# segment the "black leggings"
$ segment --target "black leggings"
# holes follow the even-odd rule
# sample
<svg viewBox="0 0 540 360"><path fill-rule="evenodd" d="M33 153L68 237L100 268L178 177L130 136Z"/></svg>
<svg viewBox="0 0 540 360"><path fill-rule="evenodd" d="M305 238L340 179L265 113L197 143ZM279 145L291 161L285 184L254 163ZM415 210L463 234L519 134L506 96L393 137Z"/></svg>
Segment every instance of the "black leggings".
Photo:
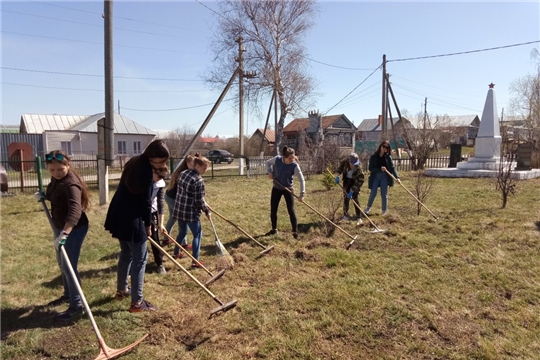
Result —
<svg viewBox="0 0 540 360"><path fill-rule="evenodd" d="M156 243L160 244L158 228L154 225L158 225L158 216L157 212L153 212L152 215L151 233L152 233L151 237ZM151 246L155 262L157 266L161 266L163 263L163 254L155 245L151 244Z"/></svg>
<svg viewBox="0 0 540 360"><path fill-rule="evenodd" d="M273 186L271 194L271 211L270 218L271 216L272 229L277 229L277 215L279 203L282 195L285 199L292 227L293 232L298 232L297 225L297 220L295 212L294 203L294 199L293 194L288 191L284 189L278 189Z"/></svg>

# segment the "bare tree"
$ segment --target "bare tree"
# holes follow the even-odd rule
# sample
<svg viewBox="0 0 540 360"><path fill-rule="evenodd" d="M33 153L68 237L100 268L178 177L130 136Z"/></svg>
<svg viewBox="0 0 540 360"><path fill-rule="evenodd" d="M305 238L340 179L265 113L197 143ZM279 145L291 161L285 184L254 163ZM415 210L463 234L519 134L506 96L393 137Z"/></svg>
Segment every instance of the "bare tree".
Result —
<svg viewBox="0 0 540 360"><path fill-rule="evenodd" d="M510 102L510 111L513 116L522 118L527 132L526 140L532 142L535 151L540 150L540 52L535 48L532 53L532 57L536 60L537 64L536 73L527 75L512 82L510 86L510 91L513 95Z"/></svg>
<svg viewBox="0 0 540 360"><path fill-rule="evenodd" d="M416 171L413 177L415 194L417 199L424 203L426 202L426 200L431 192L435 181L435 177L426 177L423 171ZM417 206L417 215L420 215L421 210L423 206L418 202L416 202Z"/></svg>
<svg viewBox="0 0 540 360"><path fill-rule="evenodd" d="M284 124L287 114L294 114L299 111L306 112L303 108L312 106L311 101L315 84L314 80L305 72L307 63L303 41L304 37L314 23L314 17L318 8L315 0L279 0L265 1L243 0L223 0L219 5L218 26L212 46L214 54L214 66L205 78L209 83L223 85L237 68L238 40L241 36L246 49L243 55L245 70L250 72L255 71L258 76L249 79L246 92L250 105L255 107L262 101L269 100L275 90L279 106L279 118L276 131L275 153L280 150Z"/></svg>
<svg viewBox="0 0 540 360"><path fill-rule="evenodd" d="M163 141L165 142L168 147L172 157L177 158L181 156L183 152L187 147L189 143L195 134L195 131L187 127L179 128L174 130L170 131L163 137Z"/></svg>
<svg viewBox="0 0 540 360"><path fill-rule="evenodd" d="M423 170L430 155L436 152L437 148L442 148L447 146L454 132L452 129L450 118L446 115L440 116L430 116L424 113L419 113L412 121L416 128L409 130L403 129L403 134L409 147L414 157L415 162L413 165L413 169Z"/></svg>
<svg viewBox="0 0 540 360"><path fill-rule="evenodd" d="M503 127L501 130L501 137L502 139L500 151L500 161L496 181L496 190L500 191L502 202L502 209L506 208L509 196L515 194L516 180L512 175L515 164L513 160L515 156L515 150L513 145L508 138L507 129Z"/></svg>

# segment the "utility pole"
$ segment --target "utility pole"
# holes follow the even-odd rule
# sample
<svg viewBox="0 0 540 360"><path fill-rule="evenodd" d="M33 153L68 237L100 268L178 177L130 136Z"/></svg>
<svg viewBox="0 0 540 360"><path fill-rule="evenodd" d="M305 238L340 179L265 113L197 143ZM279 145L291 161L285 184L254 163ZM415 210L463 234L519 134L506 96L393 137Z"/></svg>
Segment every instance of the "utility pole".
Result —
<svg viewBox="0 0 540 360"><path fill-rule="evenodd" d="M249 78L254 78L257 74L254 72L245 73L243 67L243 52L246 50L243 46L243 38L240 36L236 41L238 44L238 54L237 61L239 64L238 68L239 70L238 76L239 78L239 160L239 175L244 175L244 150L245 146L244 125L244 79Z"/></svg>
<svg viewBox="0 0 540 360"><path fill-rule="evenodd" d="M381 122L382 120L381 129L381 141L387 139L387 98L388 100L387 93L387 89L386 82L387 84L386 71L386 56L387 55L383 54L382 71L382 103Z"/></svg>
<svg viewBox="0 0 540 360"><path fill-rule="evenodd" d="M105 119L98 121L98 178L100 205L106 205L109 201L108 166L112 166L114 155L114 112L113 89L113 37L112 33L113 23L113 0L104 0L104 62L105 84Z"/></svg>

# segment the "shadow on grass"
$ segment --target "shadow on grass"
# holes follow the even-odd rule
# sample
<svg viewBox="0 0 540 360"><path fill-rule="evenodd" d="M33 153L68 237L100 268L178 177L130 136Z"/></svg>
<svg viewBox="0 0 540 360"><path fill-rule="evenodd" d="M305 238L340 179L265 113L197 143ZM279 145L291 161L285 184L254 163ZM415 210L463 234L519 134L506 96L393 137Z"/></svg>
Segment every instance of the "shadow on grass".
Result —
<svg viewBox="0 0 540 360"><path fill-rule="evenodd" d="M78 272L81 278L81 282L84 283L84 279L102 277L104 273L117 272L117 265L113 265L107 268L93 269L81 271ZM62 286L62 282L60 273L59 269L59 275L49 281L43 282L41 285L47 288L54 288Z"/></svg>
<svg viewBox="0 0 540 360"><path fill-rule="evenodd" d="M11 333L22 329L26 330L39 328L44 329L60 328L73 325L73 322L63 323L54 320L57 310L50 310L53 308L43 305L19 308L9 308L0 310L0 315L2 320L1 339L2 341L9 337ZM93 317L109 317L118 310L113 309L109 310L94 310L92 309L116 301L112 293L110 297L103 297L89 304ZM88 317L85 310L83 317Z"/></svg>
<svg viewBox="0 0 540 360"><path fill-rule="evenodd" d="M0 315L2 320L1 341L5 340L13 332L23 329L27 330L30 329L41 328L46 329L64 327L65 324L53 321L56 312L50 311L48 307L44 305L39 306L32 306L20 308L9 308L0 310Z"/></svg>
<svg viewBox="0 0 540 360"><path fill-rule="evenodd" d="M536 221L538 222L535 222L535 224L537 228L538 231L540 231L540 221Z"/></svg>
<svg viewBox="0 0 540 360"><path fill-rule="evenodd" d="M16 211L10 212L9 210L5 212L5 215L17 215L33 213L43 213L43 208L38 208L40 209L36 209L25 211ZM6 209L6 207L3 208Z"/></svg>

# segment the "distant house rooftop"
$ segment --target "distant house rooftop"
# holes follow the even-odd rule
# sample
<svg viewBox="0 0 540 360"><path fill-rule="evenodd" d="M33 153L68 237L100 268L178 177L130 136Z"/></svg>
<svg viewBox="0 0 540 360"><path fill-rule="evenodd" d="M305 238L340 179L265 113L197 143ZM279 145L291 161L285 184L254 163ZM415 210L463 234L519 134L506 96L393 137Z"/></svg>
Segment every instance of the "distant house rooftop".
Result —
<svg viewBox="0 0 540 360"><path fill-rule="evenodd" d="M105 112L92 115L63 115L21 114L20 132L30 134L40 134L46 131L75 131L97 133L97 122L105 117ZM155 132L118 113L114 113L114 133L119 134L134 134L155 135Z"/></svg>

